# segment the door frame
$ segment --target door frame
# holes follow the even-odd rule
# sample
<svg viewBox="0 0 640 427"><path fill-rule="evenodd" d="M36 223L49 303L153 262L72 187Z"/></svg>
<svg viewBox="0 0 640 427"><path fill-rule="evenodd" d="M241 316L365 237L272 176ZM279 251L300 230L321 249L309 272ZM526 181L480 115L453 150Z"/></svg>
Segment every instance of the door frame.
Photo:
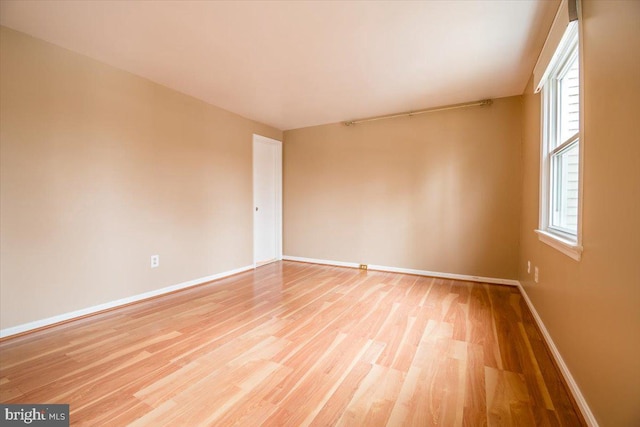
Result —
<svg viewBox="0 0 640 427"><path fill-rule="evenodd" d="M252 244L253 250L253 267L257 268L256 249L256 238L257 234L256 213L255 209L256 205L256 179L257 179L255 167L255 146L259 143L264 143L272 145L276 147L276 153L274 165L275 173L275 204L274 202L275 210L275 257L274 262L282 259L283 255L282 244L282 236L283 232L282 219L282 188L283 184L282 163L282 141L280 141L256 134L253 134L252 147L252 187L253 198L252 202L253 240Z"/></svg>

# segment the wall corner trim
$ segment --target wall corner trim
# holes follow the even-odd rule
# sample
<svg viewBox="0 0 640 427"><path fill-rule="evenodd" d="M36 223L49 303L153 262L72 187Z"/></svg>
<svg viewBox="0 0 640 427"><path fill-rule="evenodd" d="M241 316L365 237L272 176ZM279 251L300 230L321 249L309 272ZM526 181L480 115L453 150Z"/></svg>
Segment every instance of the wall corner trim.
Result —
<svg viewBox="0 0 640 427"><path fill-rule="evenodd" d="M534 318L536 323L539 328L548 347L572 394L586 422L589 427L600 427L588 404L561 355L546 327L521 283L518 280L517 284L518 288Z"/></svg>
<svg viewBox="0 0 640 427"><path fill-rule="evenodd" d="M254 269L255 265L249 265L243 267L184 282L159 289L105 303L39 320L34 321L0 330L0 340L8 339L12 336L32 332L41 329L51 327L74 320L112 310L117 308L181 290L200 285L230 276Z"/></svg>
<svg viewBox="0 0 640 427"><path fill-rule="evenodd" d="M517 280L466 275L430 271L377 265L369 264L367 270L381 271L416 275L457 280L496 284L514 286L518 286L519 282ZM284 255L282 259L284 260L309 263L354 268L359 268L360 263L325 260L310 258L291 256Z"/></svg>

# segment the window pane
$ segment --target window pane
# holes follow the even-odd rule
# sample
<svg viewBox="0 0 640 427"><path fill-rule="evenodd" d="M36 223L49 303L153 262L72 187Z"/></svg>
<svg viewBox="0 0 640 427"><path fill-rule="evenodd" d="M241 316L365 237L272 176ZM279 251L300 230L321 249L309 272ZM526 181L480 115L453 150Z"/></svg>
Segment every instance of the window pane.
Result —
<svg viewBox="0 0 640 427"><path fill-rule="evenodd" d="M577 236L578 205L579 161L579 148L578 139L566 148L552 156L552 167L553 183L551 191L552 195L551 212L551 226L566 232Z"/></svg>
<svg viewBox="0 0 640 427"><path fill-rule="evenodd" d="M555 142L557 147L579 131L579 62L577 54L572 61L568 63L564 73L559 79L560 112L559 116L559 141Z"/></svg>

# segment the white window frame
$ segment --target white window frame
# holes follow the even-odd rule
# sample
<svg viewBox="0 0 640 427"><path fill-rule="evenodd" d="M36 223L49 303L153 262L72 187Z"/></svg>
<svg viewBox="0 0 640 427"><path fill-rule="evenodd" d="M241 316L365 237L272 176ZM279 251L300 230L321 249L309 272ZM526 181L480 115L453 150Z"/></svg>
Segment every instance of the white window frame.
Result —
<svg viewBox="0 0 640 427"><path fill-rule="evenodd" d="M552 59L549 67L550 71L544 79L544 85L542 89L541 121L541 155L539 227L536 231L540 240L577 261L581 260L582 248L582 217L583 155L584 140L583 135L584 112L583 103L583 58L578 27L578 21L569 25ZM552 159L555 154L561 152L574 143L578 144L579 154L577 231L575 235L559 228L551 226L551 198L553 194L552 187ZM580 103L579 114L580 120L578 133L567 140L560 142L555 148L549 149L559 137L558 123L560 119L558 112L559 97L557 76L562 75L564 69L576 55L579 55L579 65Z"/></svg>

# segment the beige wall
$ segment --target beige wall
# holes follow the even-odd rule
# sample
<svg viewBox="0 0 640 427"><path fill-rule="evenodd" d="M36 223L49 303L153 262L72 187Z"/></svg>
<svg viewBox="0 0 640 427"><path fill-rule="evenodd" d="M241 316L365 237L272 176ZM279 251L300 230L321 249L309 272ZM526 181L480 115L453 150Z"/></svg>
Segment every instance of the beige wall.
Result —
<svg viewBox="0 0 640 427"><path fill-rule="evenodd" d="M338 124L286 131L284 149L284 250L287 255L505 278L520 278L601 425L627 426L640 424L640 188L640 54L640 1L583 1L584 57L584 254L579 263L538 241L533 231L538 221L540 100L527 89L522 107L520 97L497 100L492 107L445 112L347 127ZM282 133L92 60L3 28L0 37L0 184L0 329L251 264L251 133L279 139ZM526 269L527 260L540 267L540 283L534 284ZM161 268L150 270L148 256L161 254Z"/></svg>
<svg viewBox="0 0 640 427"><path fill-rule="evenodd" d="M470 108L347 126L336 124L286 131L284 137L284 255L501 278L516 278L519 241L521 97L497 99L492 106Z"/></svg>
<svg viewBox="0 0 640 427"><path fill-rule="evenodd" d="M640 110L640 1L597 1L583 0L584 104L584 155L583 258L577 262L539 241L533 231L538 225L539 162L540 142L540 98L528 88L525 96L523 120L523 155L524 161L522 226L521 235L520 278L601 426L640 426ZM526 270L527 259L540 267L540 282L536 285Z"/></svg>
<svg viewBox="0 0 640 427"><path fill-rule="evenodd" d="M96 61L2 27L0 38L1 244L0 329L96 305L252 264L252 132L281 140L280 131L243 118ZM160 254L161 267L151 270L149 266L151 254Z"/></svg>

